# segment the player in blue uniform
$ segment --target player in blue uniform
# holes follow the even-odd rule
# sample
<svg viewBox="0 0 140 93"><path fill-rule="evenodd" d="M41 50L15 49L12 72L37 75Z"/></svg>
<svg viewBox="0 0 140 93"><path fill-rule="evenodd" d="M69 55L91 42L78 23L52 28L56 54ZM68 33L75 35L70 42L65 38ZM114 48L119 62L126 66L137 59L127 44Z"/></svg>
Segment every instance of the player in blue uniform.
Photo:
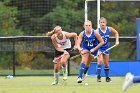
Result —
<svg viewBox="0 0 140 93"><path fill-rule="evenodd" d="M109 48L108 40L110 36L110 34L114 34L116 39L115 45L118 46L119 44L119 35L117 31L112 27L108 27L107 25L107 21L106 18L102 17L101 17L99 21L100 26L101 27L97 29L97 30L101 36L104 41L104 43L98 50L98 54L99 56L97 58L97 82L101 82L101 74L100 76L101 72L101 66L103 62L104 64L104 69L106 78L106 82L112 82L109 76L109 63L108 65L109 59L109 51L107 51L103 53L101 53Z"/></svg>
<svg viewBox="0 0 140 93"><path fill-rule="evenodd" d="M84 26L85 30L80 33L78 37L77 47L80 53L81 53L82 59L82 60L79 67L79 73L77 83L82 83L83 79L83 76L87 71L89 67L90 63L94 57L95 56L97 55L97 49L103 45L104 43L103 39L101 37L97 31L94 31L94 29L92 29L92 22L88 20L89 21L85 21L84 24ZM97 41L101 42L97 45Z"/></svg>
<svg viewBox="0 0 140 93"><path fill-rule="evenodd" d="M123 83L122 90L125 91L131 86L135 83L140 83L140 76L135 76L129 72L129 73L126 74L125 78L125 82Z"/></svg>

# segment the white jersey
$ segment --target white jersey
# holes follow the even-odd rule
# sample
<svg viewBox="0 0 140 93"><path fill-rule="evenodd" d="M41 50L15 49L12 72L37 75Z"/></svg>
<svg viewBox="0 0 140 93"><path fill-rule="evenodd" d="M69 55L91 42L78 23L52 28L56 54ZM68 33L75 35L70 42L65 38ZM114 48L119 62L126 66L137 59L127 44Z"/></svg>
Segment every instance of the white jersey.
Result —
<svg viewBox="0 0 140 93"><path fill-rule="evenodd" d="M65 49L71 48L71 42L69 38L66 38L65 34L64 33L66 32L62 31L63 37L63 39L61 40L57 38L59 37L55 36L57 43L58 47Z"/></svg>

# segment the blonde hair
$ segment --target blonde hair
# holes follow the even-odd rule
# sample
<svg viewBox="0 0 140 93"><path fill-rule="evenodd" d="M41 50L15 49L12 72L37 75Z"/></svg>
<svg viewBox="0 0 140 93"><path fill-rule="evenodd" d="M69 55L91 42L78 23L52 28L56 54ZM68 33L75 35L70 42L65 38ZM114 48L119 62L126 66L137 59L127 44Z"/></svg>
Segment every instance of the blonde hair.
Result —
<svg viewBox="0 0 140 93"><path fill-rule="evenodd" d="M84 23L84 26L86 22L91 23L92 26L92 22L90 20L86 20Z"/></svg>
<svg viewBox="0 0 140 93"><path fill-rule="evenodd" d="M55 26L57 27L54 27L53 31L54 29L54 32L59 29L61 29L61 27L59 26Z"/></svg>
<svg viewBox="0 0 140 93"><path fill-rule="evenodd" d="M99 21L100 23L101 20L105 20L107 24L107 19L105 17L101 17Z"/></svg>
<svg viewBox="0 0 140 93"><path fill-rule="evenodd" d="M61 29L61 26L55 26L53 30L47 33L48 36L52 36L55 32L56 30Z"/></svg>

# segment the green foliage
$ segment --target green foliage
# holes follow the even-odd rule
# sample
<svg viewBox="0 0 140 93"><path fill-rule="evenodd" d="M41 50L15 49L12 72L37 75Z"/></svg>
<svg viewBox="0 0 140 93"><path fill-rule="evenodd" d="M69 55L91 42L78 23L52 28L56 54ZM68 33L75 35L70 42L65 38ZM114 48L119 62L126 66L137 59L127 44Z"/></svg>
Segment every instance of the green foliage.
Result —
<svg viewBox="0 0 140 93"><path fill-rule="evenodd" d="M108 3L101 3L101 16L102 16L106 17L108 21L108 25L111 26L112 26L119 32L120 36L135 36L136 34L136 18L139 14L139 10L137 6L135 5L136 1L135 3L133 2L112 2L114 3L110 2L106 2Z"/></svg>
<svg viewBox="0 0 140 93"><path fill-rule="evenodd" d="M18 12L17 17L19 21L18 26L17 28L23 31L24 33L24 35L31 35L35 36L39 34L40 35L42 35L42 33L45 33L50 30L50 27L51 23L49 26L49 22L45 21L47 20L42 20L42 19L44 16L45 15L49 12L52 11L53 7L55 7L55 0L11 0L10 4L13 6L18 7ZM15 3L12 3L13 2Z"/></svg>
<svg viewBox="0 0 140 93"><path fill-rule="evenodd" d="M10 69L12 66L12 60L13 62L12 57L13 57L12 54L13 56L12 52L8 52L2 51L4 52L0 52L0 69Z"/></svg>
<svg viewBox="0 0 140 93"><path fill-rule="evenodd" d="M63 29L69 32L76 32L78 33L82 31L83 30L82 25L83 27L84 17L84 8L82 7L78 7L82 4L83 4L84 7L84 3L81 3L81 1L77 0L62 0L62 2L58 2L58 5L57 3L58 7L57 5L56 8L53 9L53 12L51 12L46 16L48 20L52 22L52 27L56 26L57 25L63 26L62 27Z"/></svg>
<svg viewBox="0 0 140 93"><path fill-rule="evenodd" d="M12 7L8 6L8 1L10 0L4 0L6 1L0 4L0 36L9 36L14 35L12 36L19 35L23 35L23 31L22 33L21 31L16 29L16 26L18 21L16 17L17 11L17 7Z"/></svg>

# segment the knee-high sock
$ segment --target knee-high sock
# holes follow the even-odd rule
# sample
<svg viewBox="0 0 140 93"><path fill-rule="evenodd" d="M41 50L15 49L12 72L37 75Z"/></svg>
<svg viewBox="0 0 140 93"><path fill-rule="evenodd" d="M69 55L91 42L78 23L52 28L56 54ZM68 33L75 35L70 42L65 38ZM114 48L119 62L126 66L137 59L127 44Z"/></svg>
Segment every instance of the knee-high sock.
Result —
<svg viewBox="0 0 140 93"><path fill-rule="evenodd" d="M134 77L133 79L133 83L140 83L140 77Z"/></svg>
<svg viewBox="0 0 140 93"><path fill-rule="evenodd" d="M104 69L105 73L105 76L108 77L109 77L109 67L107 65Z"/></svg>
<svg viewBox="0 0 140 93"><path fill-rule="evenodd" d="M79 69L79 73L78 78L82 78L83 74L85 70L85 64L84 63L80 63Z"/></svg>
<svg viewBox="0 0 140 93"><path fill-rule="evenodd" d="M62 65L62 68L63 76L66 77L68 76L67 65L64 67Z"/></svg>
<svg viewBox="0 0 140 93"><path fill-rule="evenodd" d="M90 67L85 67L84 75L85 74L87 74L87 72L89 68Z"/></svg>
<svg viewBox="0 0 140 93"><path fill-rule="evenodd" d="M58 73L54 73L54 79L57 83L59 80L59 71Z"/></svg>
<svg viewBox="0 0 140 93"><path fill-rule="evenodd" d="M101 76L101 66L103 65L99 64L97 66L97 76L101 77L99 76Z"/></svg>

